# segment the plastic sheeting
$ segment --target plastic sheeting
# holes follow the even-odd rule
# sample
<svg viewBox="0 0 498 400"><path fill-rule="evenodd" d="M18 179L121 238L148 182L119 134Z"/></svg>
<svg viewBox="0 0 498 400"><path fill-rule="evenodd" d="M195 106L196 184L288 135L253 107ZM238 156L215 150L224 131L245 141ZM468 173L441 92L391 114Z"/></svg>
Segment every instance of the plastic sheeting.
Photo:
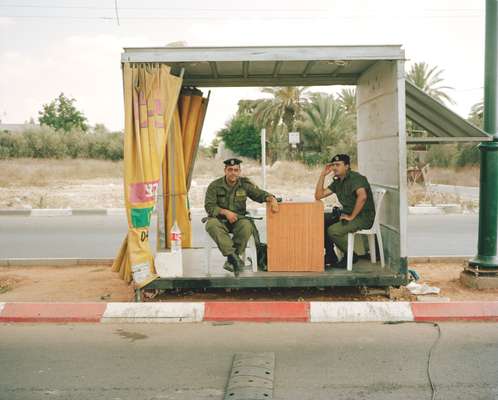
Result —
<svg viewBox="0 0 498 400"><path fill-rule="evenodd" d="M124 159L125 174L124 181L125 202L128 222L128 233L124 240L112 267L113 271L119 272L121 277L128 282L132 280L132 271L146 265L154 278L154 258L149 245L149 232L150 218L157 199L161 170L168 133L175 111L183 79L170 74L170 69L167 65L152 64L131 65L125 62L123 69L125 114Z"/></svg>
<svg viewBox="0 0 498 400"><path fill-rule="evenodd" d="M163 166L164 226L163 238L159 238L158 243L165 243L166 248L170 247L169 232L176 219L182 233L182 247L189 248L192 244L192 232L188 198L188 191L205 114L207 109L208 99L202 97L202 92L196 89L183 89L178 102L178 107L174 115L173 124L170 139L166 147L166 154Z"/></svg>

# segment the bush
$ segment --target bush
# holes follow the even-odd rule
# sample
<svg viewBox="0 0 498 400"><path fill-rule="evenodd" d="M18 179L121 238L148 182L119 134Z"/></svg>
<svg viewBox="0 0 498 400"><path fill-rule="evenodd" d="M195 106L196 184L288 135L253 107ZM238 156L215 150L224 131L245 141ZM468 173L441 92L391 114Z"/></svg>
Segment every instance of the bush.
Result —
<svg viewBox="0 0 498 400"><path fill-rule="evenodd" d="M115 161L123 159L123 132L117 132L110 133L101 130L91 133L87 133L80 130L72 130L68 132L61 131L57 131L49 127L43 126L36 129L28 129L20 133L0 132L0 159L13 158L53 158L57 159L68 158L90 158Z"/></svg>
<svg viewBox="0 0 498 400"><path fill-rule="evenodd" d="M258 130L248 115L236 115L230 122L226 128L222 129L219 133L225 143L227 148L242 156L255 159L260 159L261 153L261 138Z"/></svg>
<svg viewBox="0 0 498 400"><path fill-rule="evenodd" d="M458 152L455 163L457 167L462 167L468 165L478 165L480 162L480 158L479 149L477 144L459 144L458 148Z"/></svg>
<svg viewBox="0 0 498 400"><path fill-rule="evenodd" d="M314 166L324 164L329 160L329 157L325 154L317 152L305 152L307 151L303 152L303 163L306 165L310 166Z"/></svg>

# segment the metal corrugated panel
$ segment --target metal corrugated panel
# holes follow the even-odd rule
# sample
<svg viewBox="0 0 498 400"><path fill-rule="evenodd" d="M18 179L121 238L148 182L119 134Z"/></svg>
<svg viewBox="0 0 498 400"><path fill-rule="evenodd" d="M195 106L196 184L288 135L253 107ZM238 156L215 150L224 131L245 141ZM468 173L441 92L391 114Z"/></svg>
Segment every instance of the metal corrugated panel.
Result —
<svg viewBox="0 0 498 400"><path fill-rule="evenodd" d="M492 139L486 133L440 103L406 80L405 84L406 90L406 116L411 120L436 137L429 138L418 138L412 137L407 139L407 143L432 143L440 141L471 141L475 140L480 141L487 141Z"/></svg>

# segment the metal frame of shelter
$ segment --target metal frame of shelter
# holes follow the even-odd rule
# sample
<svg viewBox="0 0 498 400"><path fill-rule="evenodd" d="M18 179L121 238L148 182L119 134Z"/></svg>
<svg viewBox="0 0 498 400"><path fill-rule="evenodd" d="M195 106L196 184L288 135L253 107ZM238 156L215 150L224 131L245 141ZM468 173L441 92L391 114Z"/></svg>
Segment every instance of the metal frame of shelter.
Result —
<svg viewBox="0 0 498 400"><path fill-rule="evenodd" d="M278 273L258 272L237 278L229 277L191 276L157 279L145 288L171 289L176 288L236 287L361 286L398 286L407 282L407 194L406 157L407 143L438 142L449 140L488 140L486 134L473 126L405 81L404 51L400 45L379 46L292 46L264 47L193 47L125 48L121 59L122 63L164 63L170 65L172 73L179 74L183 70L183 85L198 87L233 87L357 85L357 124L358 170L368 178L372 186L383 187L386 191L380 216L386 266L383 270L379 264L351 271L337 270L321 273ZM407 116L434 134L436 138L407 138L405 129Z"/></svg>

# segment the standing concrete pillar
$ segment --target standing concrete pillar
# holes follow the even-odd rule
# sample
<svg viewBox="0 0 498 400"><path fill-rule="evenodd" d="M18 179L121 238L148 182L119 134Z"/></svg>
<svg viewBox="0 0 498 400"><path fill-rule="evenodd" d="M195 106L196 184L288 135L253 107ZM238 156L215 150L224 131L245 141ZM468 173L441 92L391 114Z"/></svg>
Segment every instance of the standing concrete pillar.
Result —
<svg viewBox="0 0 498 400"><path fill-rule="evenodd" d="M484 130L493 137L493 141L481 143L479 147L480 151L480 197L479 220L478 253L476 257L469 262L470 266L492 269L498 268L498 161L498 104L497 100L498 84L498 59L497 55L498 37L497 23L498 19L498 0L486 0L486 26L485 49L485 71L484 94Z"/></svg>

